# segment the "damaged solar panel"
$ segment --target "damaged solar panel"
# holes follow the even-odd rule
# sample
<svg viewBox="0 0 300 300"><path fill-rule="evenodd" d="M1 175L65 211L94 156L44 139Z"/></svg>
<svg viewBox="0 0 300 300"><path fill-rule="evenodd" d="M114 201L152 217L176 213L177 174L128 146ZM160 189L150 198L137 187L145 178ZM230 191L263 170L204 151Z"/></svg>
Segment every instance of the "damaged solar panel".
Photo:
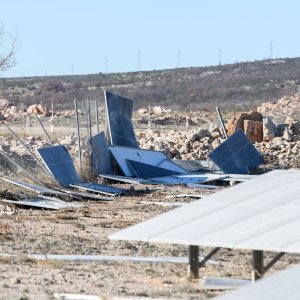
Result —
<svg viewBox="0 0 300 300"><path fill-rule="evenodd" d="M108 131L111 145L118 146L125 146L129 147L138 148L138 144L135 135L133 125L131 120L133 111L133 101L124 97L105 91L104 91L106 110L106 114Z"/></svg>

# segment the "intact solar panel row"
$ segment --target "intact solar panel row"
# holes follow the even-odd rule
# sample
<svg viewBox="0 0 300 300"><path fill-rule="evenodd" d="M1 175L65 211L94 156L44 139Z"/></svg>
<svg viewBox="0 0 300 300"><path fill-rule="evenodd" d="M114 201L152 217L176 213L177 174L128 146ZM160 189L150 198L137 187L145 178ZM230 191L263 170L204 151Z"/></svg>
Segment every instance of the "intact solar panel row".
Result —
<svg viewBox="0 0 300 300"><path fill-rule="evenodd" d="M285 252L300 253L300 203L299 199L300 189L300 171L273 171L227 189L169 212L111 235L112 239L132 240L141 241L205 246Z"/></svg>

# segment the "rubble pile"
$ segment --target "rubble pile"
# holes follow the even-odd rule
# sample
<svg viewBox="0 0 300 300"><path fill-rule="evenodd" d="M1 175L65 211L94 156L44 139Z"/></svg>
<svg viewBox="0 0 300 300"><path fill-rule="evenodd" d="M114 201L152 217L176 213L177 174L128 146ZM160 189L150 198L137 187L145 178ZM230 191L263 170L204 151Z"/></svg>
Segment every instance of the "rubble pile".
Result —
<svg viewBox="0 0 300 300"><path fill-rule="evenodd" d="M209 130L200 129L200 130L175 131L173 130L166 132L155 130L137 131L137 136L141 148L153 150L161 150L168 154L172 159L197 160L205 160L210 152L218 147L225 140L222 136L219 128L211 126ZM266 163L274 167L285 168L296 167L300 165L300 132L298 131L300 127L300 121L286 126L283 136L274 137L273 139L263 141L259 143L255 143L255 147L260 151L264 158ZM286 132L290 132L290 135L287 136Z"/></svg>
<svg viewBox="0 0 300 300"><path fill-rule="evenodd" d="M257 108L257 111L264 115L266 115L272 117L276 122L277 123L283 122L287 116L290 116L296 119L299 119L300 113L300 93L299 93L289 96L285 96L281 98L276 102L270 102L262 103L262 105L261 106Z"/></svg>

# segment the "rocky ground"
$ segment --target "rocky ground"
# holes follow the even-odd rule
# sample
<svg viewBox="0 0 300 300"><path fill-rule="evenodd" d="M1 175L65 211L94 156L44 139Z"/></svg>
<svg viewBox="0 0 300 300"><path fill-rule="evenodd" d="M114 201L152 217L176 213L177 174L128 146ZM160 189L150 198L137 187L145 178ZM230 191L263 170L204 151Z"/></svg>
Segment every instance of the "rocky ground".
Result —
<svg viewBox="0 0 300 300"><path fill-rule="evenodd" d="M28 257L28 254L59 254L144 256L187 256L187 246L108 241L108 235L114 232L162 213L174 208L154 204L153 201L164 202L174 201L186 203L195 200L189 196L175 199L165 198L170 195L183 194L207 195L212 192L204 189L191 189L186 187L144 186L134 186L135 190L146 188L152 192L143 194L134 193L130 196L117 197L114 201L105 203L89 202L81 202L84 206L78 209L67 209L59 211L36 210L24 209L0 203L0 272L1 270L0 299L54 299L54 294L62 292L100 295L107 299L116 296L131 299L155 298L174 299L208 299L221 292L202 290L198 280L188 280L186 264L162 263L106 262L68 262L48 260L38 261ZM296 114L286 113L290 104L296 112L299 102L299 94L271 106L267 104L258 109L262 114L260 120L249 120L249 114L230 114L227 129L231 126L244 130L250 137L258 140L254 144L264 157L264 163L254 172L258 173L277 168L300 168L300 125ZM163 127L159 129L137 129L136 134L141 148L165 151L172 159L206 160L209 153L225 140L218 124L209 121L208 115L202 114L206 126L182 130L167 129ZM226 276L249 279L251 270L251 252L222 249L214 258L219 264L205 266L201 271L201 276ZM24 167L30 169L38 177L52 184L50 179L34 162L19 143L5 134L1 139L1 150ZM77 136L61 133L56 142L66 145L76 161L78 141ZM32 152L41 147L49 144L46 138L25 135L21 137ZM18 172L1 156L2 176L11 176L26 181L25 172ZM288 265L300 262L299 256L288 254L270 272L284 268ZM1 183L1 189L19 193L20 189ZM170 118L170 112L163 112L155 118ZM202 248L201 255L208 253L212 249ZM267 253L267 260L272 257L272 253ZM282 122L276 121L280 113ZM248 132L250 124L255 130ZM149 201L153 204L146 204L142 201ZM131 188L130 184L121 186ZM182 116L183 122L187 116Z"/></svg>

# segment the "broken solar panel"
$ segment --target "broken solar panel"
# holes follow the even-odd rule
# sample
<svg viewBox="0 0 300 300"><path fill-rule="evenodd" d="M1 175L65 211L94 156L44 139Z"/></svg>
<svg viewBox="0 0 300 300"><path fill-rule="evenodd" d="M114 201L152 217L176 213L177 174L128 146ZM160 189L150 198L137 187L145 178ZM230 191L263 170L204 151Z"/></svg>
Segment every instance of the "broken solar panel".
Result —
<svg viewBox="0 0 300 300"><path fill-rule="evenodd" d="M156 177L160 177L176 175L181 173L174 171L151 165L131 160L126 160L129 166L137 178L147 179Z"/></svg>
<svg viewBox="0 0 300 300"><path fill-rule="evenodd" d="M104 91L105 100L106 108L106 114L108 129L110 140L111 145L120 146L125 146L129 147L138 148L138 144L135 135L133 125L131 120L133 111L133 101L129 99L120 96L106 91Z"/></svg>
<svg viewBox="0 0 300 300"><path fill-rule="evenodd" d="M38 151L42 159L50 172L60 185L68 187L70 186L94 192L98 192L102 194L117 195L123 192L123 189L112 187L107 186L99 184L86 182L82 181L78 174L76 170L72 159L68 151L65 146L51 146L53 147L39 148Z"/></svg>
<svg viewBox="0 0 300 300"><path fill-rule="evenodd" d="M46 166L55 179L59 182L60 185L67 187L71 184L74 184L81 181L81 180L76 170L72 159L68 151L65 146L51 146L53 147L48 147L37 149L40 155Z"/></svg>
<svg viewBox="0 0 300 300"><path fill-rule="evenodd" d="M181 167L172 162L163 152L150 150L133 148L127 147L119 147L115 146L113 147L109 146L109 149L115 160L117 164L125 176L132 177L136 176L134 174L128 165L126 161L127 160L137 161L143 163L155 166L162 167L165 169L174 171L183 174L187 173L187 171Z"/></svg>
<svg viewBox="0 0 300 300"><path fill-rule="evenodd" d="M91 152L92 159L92 163L93 171L94 171L96 175L107 174L112 174L113 172L113 168L109 151L104 132L101 132L94 136L93 136L91 141L92 147L92 154Z"/></svg>
<svg viewBox="0 0 300 300"><path fill-rule="evenodd" d="M255 169L262 163L263 158L240 128L239 130L226 140L218 147L208 155L211 160L225 173L246 174Z"/></svg>

